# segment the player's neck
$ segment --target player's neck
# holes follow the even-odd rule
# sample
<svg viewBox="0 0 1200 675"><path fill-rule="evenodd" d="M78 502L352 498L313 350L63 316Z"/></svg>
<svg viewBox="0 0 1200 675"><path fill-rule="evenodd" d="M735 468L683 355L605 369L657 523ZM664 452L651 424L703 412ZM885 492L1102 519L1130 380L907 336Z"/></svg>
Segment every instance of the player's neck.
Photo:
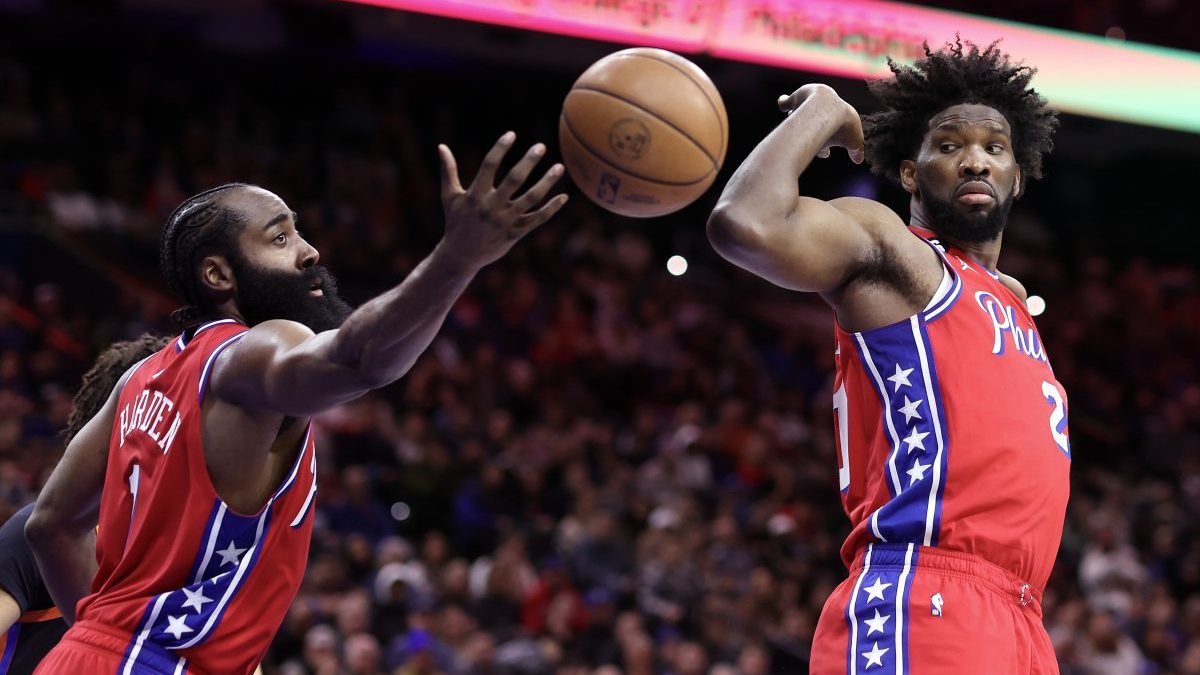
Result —
<svg viewBox="0 0 1200 675"><path fill-rule="evenodd" d="M241 312L233 301L229 300L216 306L214 309L212 319L234 319L240 323L248 325Z"/></svg>
<svg viewBox="0 0 1200 675"><path fill-rule="evenodd" d="M947 246L955 248L967 253L972 259L993 272L997 271L998 262L1003 236L1003 232L997 235L994 239L982 242L968 242L959 240L931 224L931 220L925 212L918 201L914 199L911 204L910 215L910 226L917 227L936 233L940 241Z"/></svg>

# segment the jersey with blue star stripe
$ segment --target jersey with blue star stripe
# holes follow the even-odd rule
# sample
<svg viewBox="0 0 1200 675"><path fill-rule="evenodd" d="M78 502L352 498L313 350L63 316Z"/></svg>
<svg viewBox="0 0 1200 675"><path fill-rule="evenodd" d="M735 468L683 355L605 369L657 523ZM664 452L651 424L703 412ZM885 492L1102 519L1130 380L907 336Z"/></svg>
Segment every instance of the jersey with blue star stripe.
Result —
<svg viewBox="0 0 1200 675"><path fill-rule="evenodd" d="M251 673L262 658L303 578L312 526L311 512L315 495L315 447L309 430L285 479L259 513L245 515L234 512L218 496L208 476L201 434L201 409L208 380L218 355L243 337L247 327L230 319L203 324L188 339L183 335L135 367L119 397L117 419L111 436L97 538L98 570L91 593L80 602L77 619L113 627L130 635L118 673L133 674L162 668L165 661L175 672Z"/></svg>
<svg viewBox="0 0 1200 675"><path fill-rule="evenodd" d="M950 281L924 311L895 324L858 333L836 328L835 424L842 503L854 526L841 551L848 568L873 543L928 546L977 555L1042 588L1049 576L1060 542L1069 488L1070 446L1067 433L1067 401L1026 304L991 271L961 250L942 245L931 231L909 228L934 248L948 270ZM886 612L875 618L868 603L857 615L864 639L883 628ZM889 658L866 643L863 663Z"/></svg>

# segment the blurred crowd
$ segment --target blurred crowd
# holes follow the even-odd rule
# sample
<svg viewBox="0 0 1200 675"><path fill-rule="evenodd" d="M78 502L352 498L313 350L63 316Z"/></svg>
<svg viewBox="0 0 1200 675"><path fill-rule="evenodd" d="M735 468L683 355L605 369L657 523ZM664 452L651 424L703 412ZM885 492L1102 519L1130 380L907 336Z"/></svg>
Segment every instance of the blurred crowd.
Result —
<svg viewBox="0 0 1200 675"><path fill-rule="evenodd" d="M832 324L816 299L787 293L733 269L704 248L701 220L675 224L692 230L691 270L680 278L666 274L660 223L616 222L577 195L564 212L478 276L450 315L436 342L401 382L317 418L320 485L315 533L306 580L263 665L269 674L751 675L804 673L814 625L826 596L846 574L837 550L848 529L838 498L831 412ZM402 279L437 239L441 221L432 145L450 142L467 176L505 122L485 123L451 96L408 97L370 75L217 81L160 80L151 69L134 68L104 79L40 86L22 65L0 62L0 191L9 241L49 241L49 256L70 259L73 273L41 280L45 259L0 257L0 518L34 498L62 450L59 438L80 375L99 348L147 330L169 331L156 266L156 235L166 213L189 193L228 180L257 182L283 195L350 299L360 301ZM1067 675L1200 674L1200 446L1200 274L1192 267L1074 255L1057 245L1053 226L1016 207L1001 266L1048 302L1039 324L1057 375L1068 389L1074 461L1072 497L1062 549L1044 601L1045 621ZM529 92L487 97L497 121L520 113ZM526 141L553 139L553 115L519 130ZM106 291L108 302L80 301Z"/></svg>

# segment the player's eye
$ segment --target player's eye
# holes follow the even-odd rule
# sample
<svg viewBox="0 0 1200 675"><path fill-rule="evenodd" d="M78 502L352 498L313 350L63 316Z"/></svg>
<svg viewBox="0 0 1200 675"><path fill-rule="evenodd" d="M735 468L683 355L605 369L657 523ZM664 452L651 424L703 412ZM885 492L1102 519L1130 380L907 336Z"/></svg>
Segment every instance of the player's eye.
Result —
<svg viewBox="0 0 1200 675"><path fill-rule="evenodd" d="M1004 150L1004 145L994 143L987 146L988 152L994 154L1001 154Z"/></svg>
<svg viewBox="0 0 1200 675"><path fill-rule="evenodd" d="M287 243L287 237L285 233L278 233L272 241L275 245L282 246Z"/></svg>
<svg viewBox="0 0 1200 675"><path fill-rule="evenodd" d="M958 145L953 143L943 143L939 145L941 152L946 153L952 152L958 148Z"/></svg>

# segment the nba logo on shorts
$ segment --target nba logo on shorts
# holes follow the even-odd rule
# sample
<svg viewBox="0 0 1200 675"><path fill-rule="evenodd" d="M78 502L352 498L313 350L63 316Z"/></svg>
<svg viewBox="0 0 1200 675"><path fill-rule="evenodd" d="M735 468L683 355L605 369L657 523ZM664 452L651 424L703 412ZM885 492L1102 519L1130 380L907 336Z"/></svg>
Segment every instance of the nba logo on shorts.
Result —
<svg viewBox="0 0 1200 675"><path fill-rule="evenodd" d="M620 186L620 179L613 175L606 173L602 173L600 177L600 181L597 193L597 198L602 201L609 203L615 203Z"/></svg>

